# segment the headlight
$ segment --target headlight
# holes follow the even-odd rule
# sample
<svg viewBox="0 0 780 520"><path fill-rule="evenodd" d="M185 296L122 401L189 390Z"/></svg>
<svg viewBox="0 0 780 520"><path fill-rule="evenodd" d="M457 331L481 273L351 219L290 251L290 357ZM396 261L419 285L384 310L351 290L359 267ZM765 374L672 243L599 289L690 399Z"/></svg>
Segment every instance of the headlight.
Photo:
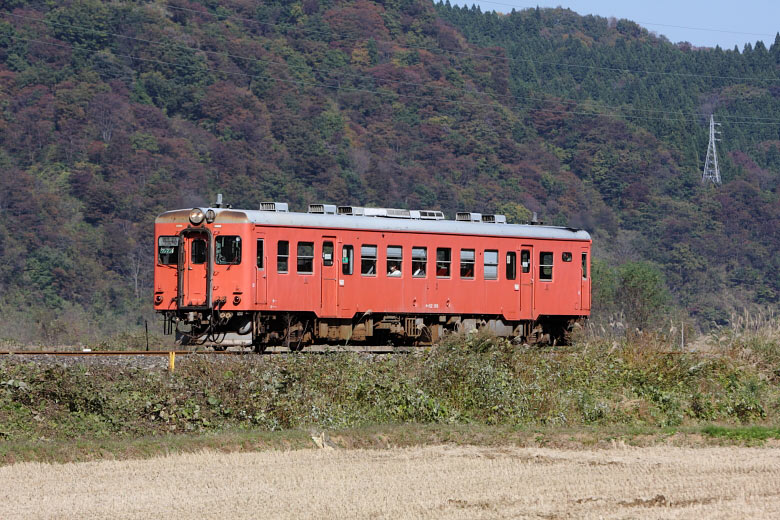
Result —
<svg viewBox="0 0 780 520"><path fill-rule="evenodd" d="M195 208L190 211L189 218L190 222L194 225L198 225L202 223L205 217L204 213L200 208Z"/></svg>
<svg viewBox="0 0 780 520"><path fill-rule="evenodd" d="M212 223L215 219L216 215L213 209L209 209L206 213L206 220L208 224Z"/></svg>

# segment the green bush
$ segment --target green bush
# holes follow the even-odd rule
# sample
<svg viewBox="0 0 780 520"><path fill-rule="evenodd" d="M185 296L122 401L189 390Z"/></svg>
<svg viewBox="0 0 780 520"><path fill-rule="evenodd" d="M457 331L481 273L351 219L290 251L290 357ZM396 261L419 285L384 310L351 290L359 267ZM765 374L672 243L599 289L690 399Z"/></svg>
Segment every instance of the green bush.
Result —
<svg viewBox="0 0 780 520"><path fill-rule="evenodd" d="M512 427L539 426L626 425L672 427L711 421L745 424L779 421L780 388L768 378L770 369L725 354L704 356L694 353L668 354L661 343L591 342L564 350L552 348L523 348L483 333L452 336L441 346L406 355L381 356L360 354L252 356L238 358L190 356L179 359L174 375L163 369L129 368L115 365L51 366L8 360L0 361L0 419L5 437L22 438L119 435L134 436L155 433L222 430L227 428L275 430L306 427L343 428L382 423L430 423L500 425Z"/></svg>

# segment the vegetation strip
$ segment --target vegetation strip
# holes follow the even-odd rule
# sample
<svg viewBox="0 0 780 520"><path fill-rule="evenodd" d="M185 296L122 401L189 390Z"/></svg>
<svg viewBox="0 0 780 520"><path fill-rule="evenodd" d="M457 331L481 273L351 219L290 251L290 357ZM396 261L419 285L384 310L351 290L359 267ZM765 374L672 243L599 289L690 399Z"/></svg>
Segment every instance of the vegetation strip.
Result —
<svg viewBox="0 0 780 520"><path fill-rule="evenodd" d="M780 389L776 361L780 346L776 338L756 334L734 335L702 353L686 352L671 356L662 353L669 348L667 338L647 335L621 342L576 338L574 349L524 348L485 334L454 336L441 346L405 356L341 353L324 356L184 356L172 375L159 365L122 362L80 363L32 363L19 359L0 359L0 436L4 437L5 461L16 460L30 446L84 437L99 445L114 438L120 445L137 439L175 434L211 434L313 429L338 431L404 423L467 428L497 428L504 432L544 429L576 429L667 428L706 435L714 441L748 441L775 437L772 433L730 434L717 430L696 430L711 423L776 427L780 422Z"/></svg>

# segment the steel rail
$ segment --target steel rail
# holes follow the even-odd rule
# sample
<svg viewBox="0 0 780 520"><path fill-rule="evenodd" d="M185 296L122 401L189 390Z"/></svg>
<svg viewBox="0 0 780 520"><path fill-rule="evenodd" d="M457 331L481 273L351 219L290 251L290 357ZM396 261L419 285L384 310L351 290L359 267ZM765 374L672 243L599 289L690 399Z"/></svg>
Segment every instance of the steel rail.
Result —
<svg viewBox="0 0 780 520"><path fill-rule="evenodd" d="M214 350L168 350L162 351L158 350L150 351L87 351L55 350L51 351L29 350L11 350L7 351L0 351L0 356L9 355L34 356L68 356L72 357L83 356L169 356L172 352L176 355L191 355L195 354L206 355L243 355L256 353L252 350L226 350L222 351ZM297 352L308 353L336 353L340 352L363 353L389 353L412 352L427 347L381 345L308 345L303 347ZM290 353L295 351L282 346L269 346L261 354L273 354Z"/></svg>
<svg viewBox="0 0 780 520"><path fill-rule="evenodd" d="M0 356L12 355L29 356L61 356L68 357L91 356L168 356L172 353L176 355L249 355L257 353L252 350L228 350L224 351L206 350L193 351L189 350L154 351L43 351L19 350L17 351L0 351ZM419 352L430 346L403 346L381 345L368 346L350 345L310 345L304 347L299 351L294 351L282 346L268 346L261 354L314 353L358 353L381 354ZM574 355L581 352L569 349L557 349L553 348L538 352L556 356ZM653 351L653 354L666 355L683 355L693 353L689 351L659 351Z"/></svg>
<svg viewBox="0 0 780 520"><path fill-rule="evenodd" d="M0 351L0 355L21 355L25 356L40 355L63 356L168 356L172 353L178 355L201 354L243 354L246 352L230 351L193 351L183 350L161 351L43 351L20 350L16 351Z"/></svg>

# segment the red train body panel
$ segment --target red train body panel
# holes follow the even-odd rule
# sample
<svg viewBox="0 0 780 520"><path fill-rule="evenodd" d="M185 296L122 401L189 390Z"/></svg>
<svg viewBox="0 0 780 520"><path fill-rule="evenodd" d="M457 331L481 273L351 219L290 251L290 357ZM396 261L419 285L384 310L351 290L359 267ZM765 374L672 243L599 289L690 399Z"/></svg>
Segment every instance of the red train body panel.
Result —
<svg viewBox="0 0 780 520"><path fill-rule="evenodd" d="M265 211L249 211L218 208L200 209L165 212L156 221L155 309L177 325L187 322L189 337L235 332L251 335L254 344L294 337L298 341L333 340L371 336L376 329L434 341L450 325L496 323L502 332L527 336L545 319L561 323L590 315L590 236L584 231L558 227ZM191 214L203 215L201 222L191 221Z"/></svg>

